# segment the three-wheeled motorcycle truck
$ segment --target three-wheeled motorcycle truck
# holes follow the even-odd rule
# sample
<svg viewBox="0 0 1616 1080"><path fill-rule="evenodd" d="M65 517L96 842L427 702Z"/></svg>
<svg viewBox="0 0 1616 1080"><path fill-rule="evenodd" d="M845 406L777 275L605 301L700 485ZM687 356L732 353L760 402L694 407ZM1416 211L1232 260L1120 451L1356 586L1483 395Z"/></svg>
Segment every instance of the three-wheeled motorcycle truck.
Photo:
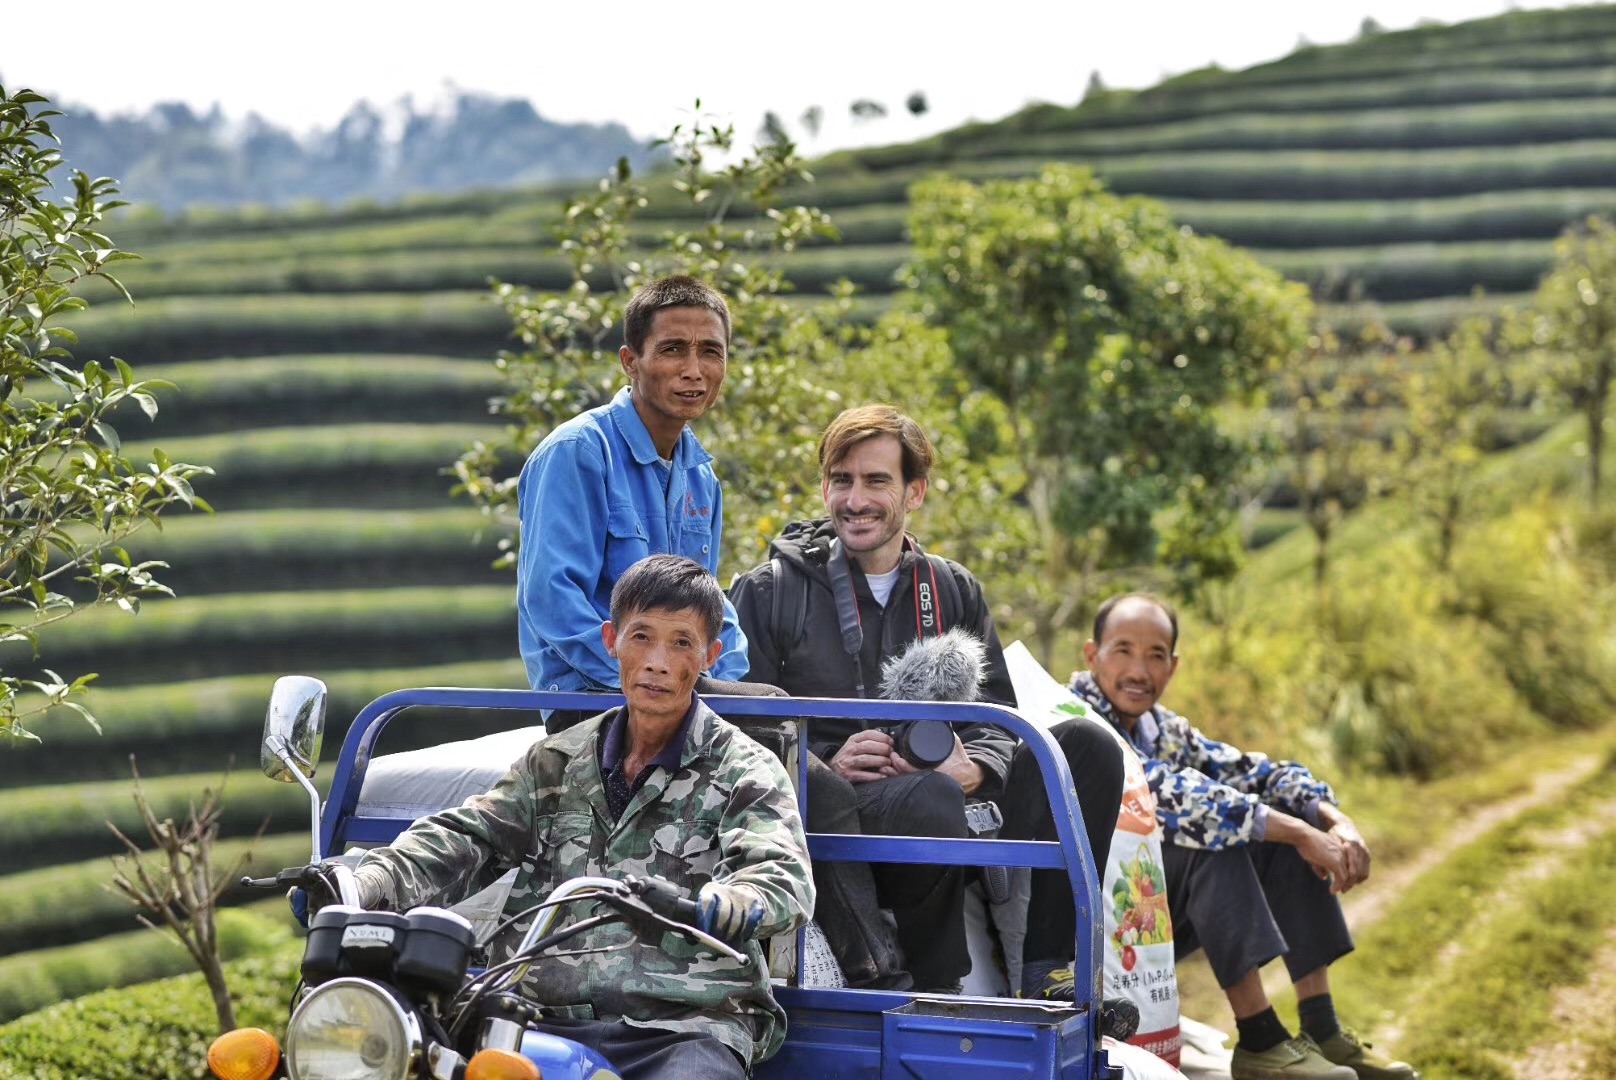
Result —
<svg viewBox="0 0 1616 1080"><path fill-rule="evenodd" d="M644 948L673 933L716 954L745 960L743 953L697 929L693 902L662 881L605 877L573 878L538 906L517 956L490 969L476 967L477 934L464 911L424 908L401 914L359 909L345 852L389 842L418 818L485 790L544 729L532 727L400 754L374 754L386 726L407 709L502 711L516 725L537 725L541 709L601 709L621 700L594 695L482 689L423 688L391 692L365 707L348 730L324 806L313 782L324 726L326 688L316 679L291 675L276 682L266 720L260 762L268 776L305 787L311 806L311 862L254 883L325 890L334 899L311 918L301 975L283 1045L267 1032L247 1028L221 1036L209 1050L209 1066L220 1080L608 1080L618 1075L599 1054L527 1026L537 1010L514 990L523 978L543 979L544 966L572 935L604 922L622 922ZM1032 749L1054 813L1056 842L808 834L809 853L814 860L1048 868L1066 872L1076 900L1075 955L1079 999L1070 1004L815 986L805 976L808 930L769 942L776 997L789 1015L785 1046L752 1073L761 1080L938 1078L1108 1080L1119 1076L1098 1036L1102 918L1097 877L1065 759L1045 730L1008 709L982 704L761 697L703 697L704 702L784 758L805 798L804 720L853 716L885 724L990 722L1009 730Z"/></svg>

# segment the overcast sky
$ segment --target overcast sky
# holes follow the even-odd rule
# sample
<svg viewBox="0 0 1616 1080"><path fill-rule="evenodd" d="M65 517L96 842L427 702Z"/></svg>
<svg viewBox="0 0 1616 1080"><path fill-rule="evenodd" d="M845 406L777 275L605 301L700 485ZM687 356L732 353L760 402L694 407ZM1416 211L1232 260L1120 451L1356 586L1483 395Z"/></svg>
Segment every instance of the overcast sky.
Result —
<svg viewBox="0 0 1616 1080"><path fill-rule="evenodd" d="M449 3L282 0L278 3L76 0L49 33L72 47L0 40L0 81L107 112L142 109L158 101L182 100L202 110L217 102L234 118L255 112L300 132L331 125L358 99L385 106L409 94L421 108L442 100L450 87L529 98L543 115L558 120L620 120L638 135L664 134L699 98L749 136L769 108L793 125L809 105L823 107L825 123L811 150L912 138L973 119L997 119L1034 100L1075 104L1095 70L1110 87L1141 87L1211 62L1235 69L1284 55L1303 38L1323 45L1352 39L1367 15L1393 30L1426 18L1450 22L1554 3L1463 0L1131 0L1121 3L990 0L973 4L832 0L708 3L466 0ZM856 125L847 114L850 102L864 96L892 109L886 120ZM903 100L916 89L926 93L931 111L919 121L903 111Z"/></svg>

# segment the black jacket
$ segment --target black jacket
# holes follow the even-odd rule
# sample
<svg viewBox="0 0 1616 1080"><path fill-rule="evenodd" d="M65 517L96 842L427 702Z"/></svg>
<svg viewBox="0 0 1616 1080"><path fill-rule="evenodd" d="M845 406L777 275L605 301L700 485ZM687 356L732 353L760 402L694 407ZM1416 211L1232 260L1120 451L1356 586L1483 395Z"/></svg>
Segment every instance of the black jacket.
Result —
<svg viewBox="0 0 1616 1080"><path fill-rule="evenodd" d="M844 650L827 568L830 546L835 533L828 519L794 522L771 544L770 555L790 564L809 581L804 629L800 643L777 641L772 621L775 576L772 562L764 562L737 579L729 592L748 643L749 670L746 681L773 683L794 696L844 698L858 697L851 659ZM864 631L860 665L867 696L878 696L882 663L915 640L919 632L913 598L915 573L928 572L923 552L911 538L900 560L898 579L884 609L875 601L863 572L849 560ZM945 630L951 617L986 644L988 668L981 700L1014 707L1016 699L1001 645L979 582L968 570L950 560L943 560L955 580L962 610L956 615L944 606ZM993 798L1001 793L1016 739L998 726L972 724L958 731L968 755L985 771L978 797ZM852 734L873 725L853 719L817 719L810 722L809 748L827 761Z"/></svg>

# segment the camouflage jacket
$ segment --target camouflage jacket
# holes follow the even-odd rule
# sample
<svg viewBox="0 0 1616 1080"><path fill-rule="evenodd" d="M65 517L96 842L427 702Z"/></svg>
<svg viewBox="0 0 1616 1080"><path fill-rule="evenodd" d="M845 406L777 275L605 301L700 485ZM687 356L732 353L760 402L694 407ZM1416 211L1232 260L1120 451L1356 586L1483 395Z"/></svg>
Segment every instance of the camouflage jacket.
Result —
<svg viewBox="0 0 1616 1080"><path fill-rule="evenodd" d="M1275 761L1260 752L1247 752L1205 736L1182 717L1158 705L1138 719L1132 734L1119 724L1113 708L1088 672L1074 673L1069 689L1125 736L1140 755L1167 840L1187 848L1221 849L1261 841L1265 836L1269 806L1316 824L1319 801L1337 802L1331 787L1295 761Z"/></svg>
<svg viewBox="0 0 1616 1080"><path fill-rule="evenodd" d="M759 939L794 930L812 914L814 891L796 796L782 766L770 753L698 702L677 773L656 765L617 823L610 821L597 743L616 710L535 743L490 792L417 822L389 846L367 852L357 871L366 907L400 910L423 904L453 904L485 887L513 866L518 873L505 908L507 918L533 906L566 880L579 876L656 876L695 893L708 879L749 886L765 906L757 937L744 946L752 961L746 968L667 934L661 941L635 941L631 930L615 922L586 932L563 947L572 951L630 943L626 949L539 961L520 989L553 1016L623 1020L633 1026L710 1034L750 1061L761 1061L779 1048L785 1033L785 1014L773 998ZM532 920L522 917L491 944L491 964L508 959ZM589 913L574 906L573 920Z"/></svg>

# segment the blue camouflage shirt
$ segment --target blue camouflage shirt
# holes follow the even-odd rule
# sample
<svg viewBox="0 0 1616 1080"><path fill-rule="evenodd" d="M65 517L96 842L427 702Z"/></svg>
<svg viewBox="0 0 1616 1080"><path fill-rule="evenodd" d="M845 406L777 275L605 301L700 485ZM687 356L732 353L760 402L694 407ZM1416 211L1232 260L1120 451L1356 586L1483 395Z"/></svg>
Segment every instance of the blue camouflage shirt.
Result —
<svg viewBox="0 0 1616 1080"><path fill-rule="evenodd" d="M585 412L556 428L539 444L522 469L518 487L521 528L517 598L519 643L530 685L538 690L587 691L618 688L618 668L601 641L600 624L608 619L612 586L628 567L651 554L678 553L717 573L722 527L722 492L709 455L688 427L681 432L670 465L662 460L633 404L630 389L624 388L608 404ZM740 681L747 671L747 644L727 598L721 635L724 650L711 671L715 678Z"/></svg>
<svg viewBox="0 0 1616 1080"><path fill-rule="evenodd" d="M1294 761L1275 761L1260 752L1247 752L1205 736L1183 718L1159 705L1139 717L1131 734L1117 719L1116 712L1089 672L1074 673L1069 689L1124 735L1139 754L1167 839L1188 848L1222 849L1264 840L1270 806L1318 825L1319 801L1338 802L1330 786L1314 777L1306 767Z"/></svg>

